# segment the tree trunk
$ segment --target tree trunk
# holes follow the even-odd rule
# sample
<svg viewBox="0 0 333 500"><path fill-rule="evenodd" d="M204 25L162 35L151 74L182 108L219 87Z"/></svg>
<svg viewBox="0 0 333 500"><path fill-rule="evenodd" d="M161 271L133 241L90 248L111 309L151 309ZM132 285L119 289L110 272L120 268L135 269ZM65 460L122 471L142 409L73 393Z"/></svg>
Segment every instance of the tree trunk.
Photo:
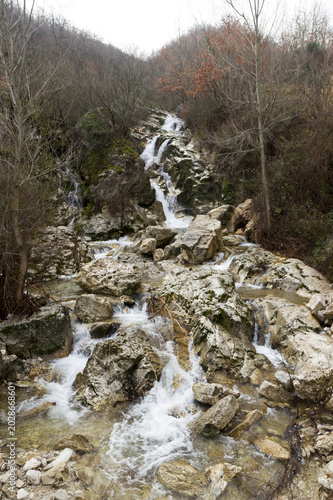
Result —
<svg viewBox="0 0 333 500"><path fill-rule="evenodd" d="M16 306L23 300L24 294L24 287L27 273L28 265L28 252L24 240L20 226L19 219L19 187L15 185L13 193L13 203L12 207L13 211L13 230L16 242L18 248L20 264L19 267L19 271L17 279L16 294Z"/></svg>

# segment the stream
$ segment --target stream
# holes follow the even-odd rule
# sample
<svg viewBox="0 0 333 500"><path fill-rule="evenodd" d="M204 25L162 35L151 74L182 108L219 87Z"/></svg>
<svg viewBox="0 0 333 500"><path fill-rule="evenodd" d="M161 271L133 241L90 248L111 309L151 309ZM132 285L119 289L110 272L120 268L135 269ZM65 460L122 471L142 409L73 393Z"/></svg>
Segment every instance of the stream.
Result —
<svg viewBox="0 0 333 500"><path fill-rule="evenodd" d="M30 410L45 402L56 402L47 414L35 419L19 421L17 437L19 448L43 450L60 437L68 433L84 434L98 452L83 459L88 486L86 499L100 499L180 499L180 495L165 489L156 479L156 470L162 463L182 458L187 460L195 467L202 471L209 465L224 461L240 466L243 472L229 484L222 497L228 500L248 500L281 469L281 463L262 453L246 439L236 440L226 434L221 434L212 440L193 433L193 424L203 410L203 406L195 402L192 390L193 383L206 381L205 374L194 351L191 335L181 345L169 338L170 324L168 319L160 317L150 318L147 309L146 294L135 296L135 305L130 308L121 306L115 307L114 318L123 326L138 325L146 332L153 347L163 361L164 366L161 377L147 394L136 402L121 404L101 412L95 413L75 402L73 384L77 374L82 371L98 340L91 339L87 325L78 323L73 315L74 346L70 356L52 361L50 373L38 379L38 389L18 387L18 412ZM182 209L177 202L177 191L173 188L170 176L163 170L163 155L167 154L167 145L182 134L182 120L169 115L161 129L161 133L150 139L142 155L148 169L155 169L157 177L151 181L156 193L156 199L162 202L166 219L165 226L180 229L188 228L191 218L179 215ZM238 385L242 407L247 411L259 408L264 414L263 418L244 434L261 431L283 441L283 433L291 418L291 411L286 408L267 408L252 385ZM264 354L272 363L265 375L267 379L273 379L274 372L284 361L280 353L270 347L270 330L263 331L258 322L260 311L254 304L253 308L256 317L253 344L258 353ZM52 294L64 301L66 305L73 307L75 299L82 292L70 276L53 284ZM131 239L125 237L120 239L92 243L91 248L96 259L122 251L125 246L131 244ZM250 301L264 291L260 286L237 284L236 288L244 299ZM220 254L209 264L222 272L227 271L234 257Z"/></svg>

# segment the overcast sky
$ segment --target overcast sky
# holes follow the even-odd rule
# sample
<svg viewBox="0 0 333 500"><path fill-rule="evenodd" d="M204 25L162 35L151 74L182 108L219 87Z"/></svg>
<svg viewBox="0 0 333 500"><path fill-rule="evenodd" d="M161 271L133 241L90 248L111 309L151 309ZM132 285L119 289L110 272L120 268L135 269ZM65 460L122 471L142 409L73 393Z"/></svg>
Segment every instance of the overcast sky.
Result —
<svg viewBox="0 0 333 500"><path fill-rule="evenodd" d="M36 8L41 7L65 18L75 27L86 30L98 36L104 41L125 50L137 49L139 54L148 55L153 51L157 50L197 23L216 23L219 18L227 12L227 7L224 0L35 0ZM288 8L289 16L299 7L311 6L315 0L282 0L280 3ZM322 0L321 4L331 16L331 20L333 23L333 0ZM273 9L277 2L273 0L268 0ZM234 0L237 2L246 0ZM28 0L31 5L32 0Z"/></svg>

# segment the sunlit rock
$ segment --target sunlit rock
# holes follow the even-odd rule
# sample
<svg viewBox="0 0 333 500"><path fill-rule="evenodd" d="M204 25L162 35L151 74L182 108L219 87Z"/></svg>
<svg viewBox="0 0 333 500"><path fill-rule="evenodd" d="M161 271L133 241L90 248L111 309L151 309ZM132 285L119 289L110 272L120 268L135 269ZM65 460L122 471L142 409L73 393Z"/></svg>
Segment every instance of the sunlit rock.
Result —
<svg viewBox="0 0 333 500"><path fill-rule="evenodd" d="M231 396L227 396L219 401L206 411L196 422L195 428L197 433L201 434L206 437L212 437L218 435L226 426L232 419L235 415L239 407L239 404L234 396L230 395Z"/></svg>
<svg viewBox="0 0 333 500"><path fill-rule="evenodd" d="M190 224L182 238L181 248L182 256L187 263L200 264L209 259L212 258L219 247L222 235L221 222L206 215L198 215Z"/></svg>
<svg viewBox="0 0 333 500"><path fill-rule="evenodd" d="M77 390L77 398L86 405L98 408L106 404L112 405L118 402L127 401L142 395L153 386L154 382L159 379L162 370L162 366L159 358L152 348L144 331L136 327L131 327L120 333L113 339L102 341L96 345L92 355L89 359L83 373L78 375L75 382L75 386Z"/></svg>
<svg viewBox="0 0 333 500"><path fill-rule="evenodd" d="M192 466L185 460L178 460L176 461L162 464L157 471L157 479L165 486L169 489L180 494L192 497L196 495L201 495L207 485L207 480L203 474Z"/></svg>

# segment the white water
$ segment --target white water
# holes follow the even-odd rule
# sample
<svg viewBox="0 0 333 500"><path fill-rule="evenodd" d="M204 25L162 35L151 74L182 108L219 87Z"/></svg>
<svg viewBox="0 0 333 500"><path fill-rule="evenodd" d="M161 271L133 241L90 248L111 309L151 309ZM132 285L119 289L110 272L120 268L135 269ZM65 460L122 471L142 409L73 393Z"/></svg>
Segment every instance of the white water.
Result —
<svg viewBox="0 0 333 500"><path fill-rule="evenodd" d="M114 257L116 255L126 246L132 243L131 239L127 236L123 236L118 239L107 240L103 241L95 241L89 245L92 250L94 255L94 259L100 259L105 257L109 254Z"/></svg>
<svg viewBox="0 0 333 500"><path fill-rule="evenodd" d="M117 481L122 476L128 485L140 481L144 481L147 474L164 462L191 455L192 460L195 453L191 437L190 425L198 415L195 411L192 386L195 381L205 380L204 374L193 351L190 341L190 368L186 371L181 367L174 351L175 347L171 341L164 342L159 331L165 327L165 320L158 318L152 321L148 319L146 311L143 307L139 314L135 316L135 323L141 325L149 337L150 341L165 363L160 380L156 382L150 392L139 402L133 406L121 422L115 424L110 437L110 446L108 454L111 464L111 476ZM122 319L130 325L133 313L129 312ZM117 316L119 320L125 313L121 313Z"/></svg>
<svg viewBox="0 0 333 500"><path fill-rule="evenodd" d="M72 189L67 193L66 200L68 204L72 210L72 218L68 225L70 228L73 224L77 214L82 205L82 199L80 184L70 170L66 163L59 167L58 171L59 177L65 180L70 182ZM68 159L70 161L70 155Z"/></svg>
<svg viewBox="0 0 333 500"><path fill-rule="evenodd" d="M258 314L261 314L259 307L255 303L251 302L251 303L257 311L254 316L255 320L255 328L254 335L252 343L255 348L257 353L265 355L273 365L277 368L287 364L287 363L283 356L277 349L273 349L271 345L271 333L268 329L264 336L264 343L263 345L259 343L259 323L257 317Z"/></svg>
<svg viewBox="0 0 333 500"><path fill-rule="evenodd" d="M180 119L172 115L168 115L161 129L169 133L170 137L166 138L158 149L157 146L160 135L158 135L149 140L141 156L145 163L145 169L147 170L154 165L159 165L158 171L161 178L165 181L166 187L166 193L156 180L151 180L151 185L155 191L156 200L162 203L163 208L166 219L165 224L167 227L178 228L187 228L191 220L191 217L181 217L177 216L177 210L180 208L177 202L177 193L173 186L171 177L168 173L164 171L162 160L163 155L166 151L168 145L175 135L179 134L184 122Z"/></svg>

